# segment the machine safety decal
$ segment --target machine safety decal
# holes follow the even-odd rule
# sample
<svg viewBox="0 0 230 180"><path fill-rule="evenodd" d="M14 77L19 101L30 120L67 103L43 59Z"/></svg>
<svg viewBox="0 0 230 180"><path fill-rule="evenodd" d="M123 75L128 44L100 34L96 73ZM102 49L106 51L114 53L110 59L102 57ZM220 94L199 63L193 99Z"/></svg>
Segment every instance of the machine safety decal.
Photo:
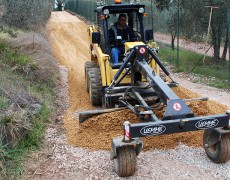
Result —
<svg viewBox="0 0 230 180"><path fill-rule="evenodd" d="M152 135L159 135L165 132L166 128L164 125L154 125L152 126L147 126L143 127L140 131L141 134L145 136Z"/></svg>
<svg viewBox="0 0 230 180"><path fill-rule="evenodd" d="M143 54L146 52L146 48L145 47L141 47L139 50L140 53Z"/></svg>
<svg viewBox="0 0 230 180"><path fill-rule="evenodd" d="M179 111L183 108L182 107L180 103L177 102L173 104L173 108L175 111Z"/></svg>
<svg viewBox="0 0 230 180"><path fill-rule="evenodd" d="M218 119L205 119L198 121L195 125L197 129L208 129L216 127L219 123Z"/></svg>

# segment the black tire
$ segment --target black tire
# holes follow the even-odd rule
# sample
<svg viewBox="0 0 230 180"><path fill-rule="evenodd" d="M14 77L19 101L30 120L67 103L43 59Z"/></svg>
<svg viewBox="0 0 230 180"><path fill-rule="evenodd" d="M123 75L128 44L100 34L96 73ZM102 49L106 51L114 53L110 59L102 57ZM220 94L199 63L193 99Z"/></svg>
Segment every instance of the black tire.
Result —
<svg viewBox="0 0 230 180"><path fill-rule="evenodd" d="M124 177L131 176L135 173L136 169L137 161L136 156L136 152L134 147L130 146L126 146L119 148L117 151L117 157L113 160L114 164L114 168L117 175L121 177Z"/></svg>
<svg viewBox="0 0 230 180"><path fill-rule="evenodd" d="M90 100L92 105L97 106L102 104L102 87L101 76L100 69L98 68L91 68L88 70L89 86L89 92Z"/></svg>
<svg viewBox="0 0 230 180"><path fill-rule="evenodd" d="M94 68L98 66L97 65L96 62L92 61L89 61L85 62L85 69L84 67L85 71L85 79L86 91L89 92L89 82L88 71L90 68Z"/></svg>
<svg viewBox="0 0 230 180"><path fill-rule="evenodd" d="M219 141L215 144L209 147L207 144L208 144L208 140L212 132L212 130L210 129L204 131L203 139L203 143L205 151L207 155L213 162L218 163L223 163L227 162L230 158L230 134L222 134L221 137L220 141Z"/></svg>

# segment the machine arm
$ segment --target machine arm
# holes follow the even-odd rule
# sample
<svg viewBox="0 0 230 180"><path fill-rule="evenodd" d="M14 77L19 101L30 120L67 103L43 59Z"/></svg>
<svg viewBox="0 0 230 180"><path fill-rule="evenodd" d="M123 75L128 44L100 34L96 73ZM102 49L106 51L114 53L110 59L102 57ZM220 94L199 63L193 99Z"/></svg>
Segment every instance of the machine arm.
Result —
<svg viewBox="0 0 230 180"><path fill-rule="evenodd" d="M186 105L184 101L179 98L171 89L155 72L148 64L147 61L148 55L149 53L152 57L167 75L169 76L170 74L160 61L155 55L148 47L149 46L142 45L144 46L139 46L135 47L137 58L135 59L135 63L133 63L133 73L137 73L138 72L148 81L149 85L153 88L155 92L166 105L167 106L162 120L167 119L186 118L190 117L194 117L194 114L190 108Z"/></svg>

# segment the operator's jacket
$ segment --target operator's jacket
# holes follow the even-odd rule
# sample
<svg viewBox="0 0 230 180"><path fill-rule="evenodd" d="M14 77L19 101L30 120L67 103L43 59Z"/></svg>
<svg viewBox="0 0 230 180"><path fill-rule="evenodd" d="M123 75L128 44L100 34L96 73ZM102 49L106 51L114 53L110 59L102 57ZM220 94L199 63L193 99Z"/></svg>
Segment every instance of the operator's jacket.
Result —
<svg viewBox="0 0 230 180"><path fill-rule="evenodd" d="M109 30L109 38L111 47L124 47L124 42L133 42L135 39L135 35L133 30L130 26L126 25L123 30L118 28L118 24L117 22L113 24ZM121 36L122 38L122 39L120 42L117 38L117 36Z"/></svg>

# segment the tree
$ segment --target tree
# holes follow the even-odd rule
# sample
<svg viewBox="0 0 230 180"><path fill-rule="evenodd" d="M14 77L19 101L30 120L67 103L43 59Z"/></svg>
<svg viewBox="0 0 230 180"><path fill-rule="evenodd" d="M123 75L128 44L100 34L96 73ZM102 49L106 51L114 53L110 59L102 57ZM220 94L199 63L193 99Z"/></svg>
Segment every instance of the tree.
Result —
<svg viewBox="0 0 230 180"><path fill-rule="evenodd" d="M170 0L156 0L156 5L157 9L159 9L161 11L165 9L165 8L169 10L170 2Z"/></svg>
<svg viewBox="0 0 230 180"><path fill-rule="evenodd" d="M226 28L226 34L225 38L224 47L221 59L224 60L226 60L227 53L228 43L228 32Z"/></svg>
<svg viewBox="0 0 230 180"><path fill-rule="evenodd" d="M175 45L174 44L177 33L178 28L177 25L178 11L176 9L172 8L170 8L168 18L166 21L167 25L168 32L170 32L171 36L171 49L173 50L175 49Z"/></svg>
<svg viewBox="0 0 230 180"><path fill-rule="evenodd" d="M213 55L216 62L220 61L220 48L221 42L224 38L225 43L225 47L223 52L222 59L226 59L227 45L227 36L225 32L226 30L226 24L227 10L230 6L228 1L218 0L208 0L204 1L196 0L173 0L169 6L169 14L167 22L167 28L171 35L171 41L172 49L174 49L174 43L176 35L176 29L180 28L180 35L190 40L203 39L203 37L207 36L207 28L209 23L210 9L206 6L216 6L220 8L214 10L212 15L211 28L211 35L212 43L214 51ZM178 11L180 16L178 20ZM165 7L164 10L168 10ZM163 10L160 8L161 12ZM166 0L163 2L166 3Z"/></svg>
<svg viewBox="0 0 230 180"><path fill-rule="evenodd" d="M203 37L206 33L207 32L206 29L208 23L206 19L207 19L208 15L206 12L208 10L204 8L204 4L203 1L197 0L189 0L191 1L183 0L179 0L180 14L180 26L182 35L188 39L195 40L194 38L197 37Z"/></svg>
<svg viewBox="0 0 230 180"><path fill-rule="evenodd" d="M20 28L29 29L35 26L36 29L38 25L44 25L50 16L50 13L52 9L52 2L49 0L3 0L4 8L3 20L8 24L8 25Z"/></svg>
<svg viewBox="0 0 230 180"><path fill-rule="evenodd" d="M167 29L168 31L171 35L171 41L172 49L174 49L174 42L177 34L177 30L179 31L181 35L188 39L195 40L195 38L200 37L201 40L202 38L206 32L206 30L207 22L205 25L206 13L205 15L204 4L199 0L189 0L191 1L183 0L171 0L169 4L169 9L165 8L164 10L161 10L161 12L168 11L167 25Z"/></svg>
<svg viewBox="0 0 230 180"><path fill-rule="evenodd" d="M229 2L225 1L217 0L210 0L209 2L210 6L214 6L219 8L215 11L213 13L212 21L211 25L212 33L212 39L214 51L214 60L217 62L219 62L220 58L220 52L221 40L224 39L225 43L225 45L222 57L224 57L221 59L226 59L227 47L228 38L227 33L223 33L226 31L227 17L227 10L230 6L229 7ZM224 37L222 36L225 34L226 34Z"/></svg>

